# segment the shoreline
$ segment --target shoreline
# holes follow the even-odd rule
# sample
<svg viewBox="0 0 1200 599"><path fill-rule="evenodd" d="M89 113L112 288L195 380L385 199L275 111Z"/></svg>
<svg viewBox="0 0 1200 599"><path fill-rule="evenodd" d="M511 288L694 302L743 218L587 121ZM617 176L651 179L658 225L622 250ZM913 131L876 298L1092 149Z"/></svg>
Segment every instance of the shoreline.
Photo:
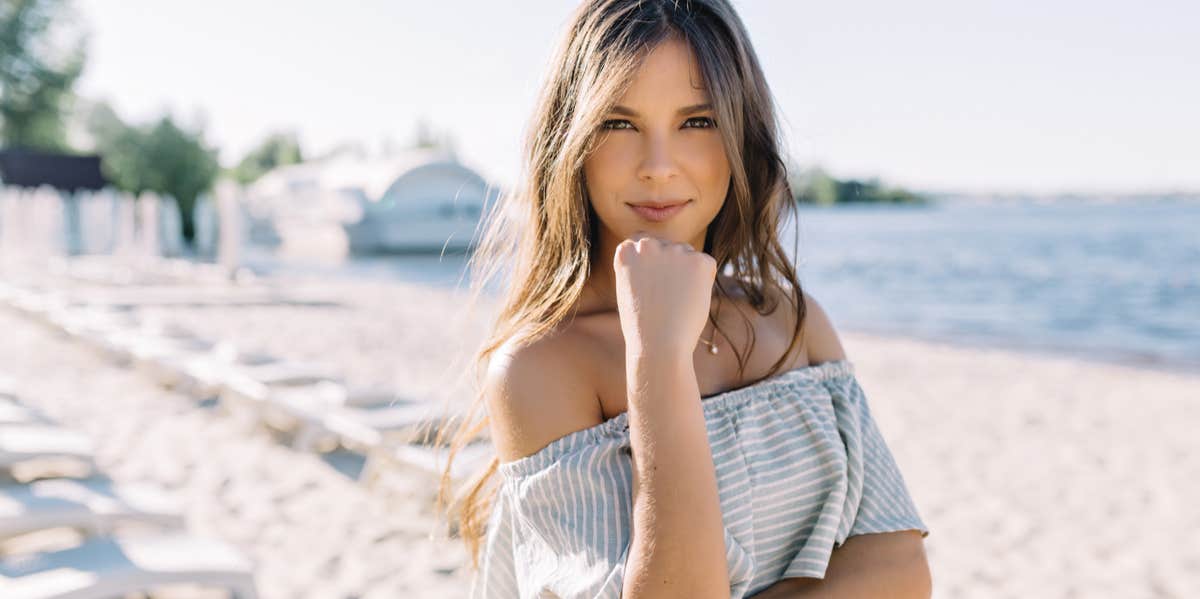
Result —
<svg viewBox="0 0 1200 599"><path fill-rule="evenodd" d="M1113 349L1098 349L1091 353L1079 348L1064 346L1038 345L1016 341L1005 342L994 340L974 339L967 337L954 337L949 334L930 334L908 333L863 327L848 327L838 327L839 334L846 333L889 339L906 340L945 345L966 350L977 350L984 351L995 350L1048 359L1072 359L1100 366L1136 368L1163 374L1194 375L1200 372L1200 362L1175 361L1150 357L1142 361L1129 361L1134 357L1143 355L1136 352Z"/></svg>
<svg viewBox="0 0 1200 599"><path fill-rule="evenodd" d="M1168 374L1185 374L1200 373L1200 354L1194 361L1173 359L1159 355L1150 355L1137 351L1112 347L1086 348L1067 345L1057 345L1051 340L1039 341L987 338L966 333L928 333L894 330L881 326L859 325L843 325L835 320L834 324L839 333L847 332L887 338L908 339L950 345L967 349L999 349L1049 358L1060 357L1079 359L1104 366L1131 366ZM466 285L406 280L402 278L389 279L377 275L351 274L336 275L331 272L324 272L339 284L372 284L410 286L434 289L457 296L464 296L470 291ZM261 276L266 279L275 278L313 282L319 280L320 273L303 273L304 267L299 267L299 271L284 269L279 274L268 268ZM487 294L483 300L494 300L496 296Z"/></svg>

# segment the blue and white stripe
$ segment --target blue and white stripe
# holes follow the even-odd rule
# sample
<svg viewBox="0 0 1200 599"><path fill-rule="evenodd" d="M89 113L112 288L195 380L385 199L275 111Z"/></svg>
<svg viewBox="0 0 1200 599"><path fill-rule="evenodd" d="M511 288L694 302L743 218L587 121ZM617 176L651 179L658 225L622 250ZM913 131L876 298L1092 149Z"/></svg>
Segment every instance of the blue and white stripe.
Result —
<svg viewBox="0 0 1200 599"><path fill-rule="evenodd" d="M717 475L732 598L748 597L784 577L823 577L832 551L852 535L915 529L929 534L909 494L903 478L874 421L850 361L838 360L794 369L701 401ZM471 589L471 598L619 598L629 546L632 517L632 465L627 413L560 438L534 454L499 466L500 486L489 521L488 533Z"/></svg>

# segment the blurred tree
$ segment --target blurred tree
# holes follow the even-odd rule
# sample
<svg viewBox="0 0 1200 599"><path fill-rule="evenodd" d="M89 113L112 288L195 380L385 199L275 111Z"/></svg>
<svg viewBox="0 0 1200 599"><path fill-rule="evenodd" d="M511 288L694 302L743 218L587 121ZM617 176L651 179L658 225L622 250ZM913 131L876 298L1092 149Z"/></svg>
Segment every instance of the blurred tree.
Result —
<svg viewBox="0 0 1200 599"><path fill-rule="evenodd" d="M269 136L257 147L249 152L230 173L233 179L244 185L253 182L265 173L279 166L298 163L303 161L303 154L298 139L294 133L276 133Z"/></svg>
<svg viewBox="0 0 1200 599"><path fill-rule="evenodd" d="M413 147L418 148L435 148L439 146L439 141L434 133L431 125L425 117L420 117L416 123L413 143Z"/></svg>
<svg viewBox="0 0 1200 599"><path fill-rule="evenodd" d="M118 188L136 195L144 191L151 191L173 197L179 206L182 218L183 237L190 242L194 239L194 221L192 211L198 196L211 188L219 171L216 151L205 146L202 131L192 132L179 127L170 116L165 116L154 123L137 127L127 126L106 103L98 103L91 108L85 120L86 126L95 141L97 152L101 155L105 174Z"/></svg>
<svg viewBox="0 0 1200 599"><path fill-rule="evenodd" d="M419 149L435 149L444 151L454 157L457 153L457 144L451 132L447 130L436 132L427 118L421 116L416 123L412 147Z"/></svg>
<svg viewBox="0 0 1200 599"><path fill-rule="evenodd" d="M828 175L823 169L818 167L804 170L797 168L789 168L789 183L794 197L797 202L825 205L835 204L838 200L837 187L837 181Z"/></svg>
<svg viewBox="0 0 1200 599"><path fill-rule="evenodd" d="M86 41L83 35L68 31L71 22L68 3L63 0L0 0L0 142L8 146L55 151L66 150L64 115L68 111L74 85L82 72L86 57Z"/></svg>
<svg viewBox="0 0 1200 599"><path fill-rule="evenodd" d="M886 187L876 179L862 181L853 179L843 180L835 179L819 167L804 169L793 167L789 169L789 183L795 202L822 205L829 205L841 203L923 203L929 200L925 197L903 189Z"/></svg>

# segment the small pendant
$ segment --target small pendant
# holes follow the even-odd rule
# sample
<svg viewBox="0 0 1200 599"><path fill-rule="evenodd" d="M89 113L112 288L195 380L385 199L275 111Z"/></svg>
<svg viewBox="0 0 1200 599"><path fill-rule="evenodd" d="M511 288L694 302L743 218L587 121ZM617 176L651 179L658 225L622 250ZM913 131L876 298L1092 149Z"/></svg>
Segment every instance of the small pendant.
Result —
<svg viewBox="0 0 1200 599"><path fill-rule="evenodd" d="M716 345L712 343L709 347L709 353L715 355L718 353L718 349Z"/></svg>

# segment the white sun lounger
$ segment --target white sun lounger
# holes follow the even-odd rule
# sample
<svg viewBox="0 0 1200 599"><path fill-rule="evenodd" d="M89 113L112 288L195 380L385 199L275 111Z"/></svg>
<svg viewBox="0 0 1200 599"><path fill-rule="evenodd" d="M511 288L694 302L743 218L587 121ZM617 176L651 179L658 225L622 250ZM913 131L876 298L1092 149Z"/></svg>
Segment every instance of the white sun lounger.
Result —
<svg viewBox="0 0 1200 599"><path fill-rule="evenodd" d="M219 394L221 383L242 367L255 367L277 362L274 357L262 353L241 351L228 342L218 342L208 351L197 353L183 353L161 357L152 365L147 366L152 377L160 384L183 391L198 399L208 399Z"/></svg>
<svg viewBox="0 0 1200 599"><path fill-rule="evenodd" d="M297 431L292 447L302 450L309 450L325 439L334 438L344 447L365 452L387 441L406 442L438 429L445 422L436 412L436 406L399 397L394 392L381 390L354 392L338 385L328 385L323 397L321 390L305 388L280 390L270 395L264 409L264 419L274 428ZM285 425L278 424L281 417Z"/></svg>
<svg viewBox="0 0 1200 599"><path fill-rule="evenodd" d="M229 413L235 413L240 410L250 415L255 423L264 423L268 410L268 402L272 393L284 388L309 386L322 382L342 383L341 377L328 369L317 365L293 362L281 361L254 366L244 366L233 368L223 375L218 385L218 400L221 407Z"/></svg>
<svg viewBox="0 0 1200 599"><path fill-rule="evenodd" d="M0 558L0 597L7 599L110 599L169 585L192 584L208 587L228 589L239 599L256 599L256 592L251 563L237 550L222 542L179 534L162 536L95 538L73 548L51 552Z"/></svg>
<svg viewBox="0 0 1200 599"><path fill-rule="evenodd" d="M73 337L89 340L95 337L110 335L123 330L134 330L138 324L137 318L131 312L125 311L86 307L67 307L52 313L49 317L52 323L65 333Z"/></svg>
<svg viewBox="0 0 1200 599"><path fill-rule="evenodd" d="M66 300L60 293L35 291L26 289L17 289L9 296L8 305L27 316L42 320L66 305Z"/></svg>
<svg viewBox="0 0 1200 599"><path fill-rule="evenodd" d="M153 485L119 484L105 478L96 477L82 480L61 478L40 480L25 484L11 484L0 486L0 540L39 530L54 528L71 528L93 535L106 534L117 525L128 523L147 524L163 528L182 528L184 523L178 504Z"/></svg>
<svg viewBox="0 0 1200 599"><path fill-rule="evenodd" d="M209 341L197 338L149 337L127 347L130 362L140 371L155 377L161 369L161 363L166 360L186 356L194 356L211 350L213 344Z"/></svg>
<svg viewBox="0 0 1200 599"><path fill-rule="evenodd" d="M93 473L96 469L90 439L83 434L53 425L25 424L0 424L0 478L11 478L28 463L39 463L68 461Z"/></svg>
<svg viewBox="0 0 1200 599"><path fill-rule="evenodd" d="M0 281L0 305L9 306L14 298L19 294L19 289L16 287L3 281Z"/></svg>
<svg viewBox="0 0 1200 599"><path fill-rule="evenodd" d="M211 342L186 334L172 331L168 332L140 328L129 330L116 330L92 340L92 344L118 363L130 363L135 365L153 360L159 357L189 352L200 352L211 348Z"/></svg>
<svg viewBox="0 0 1200 599"><path fill-rule="evenodd" d="M435 481L440 480L449 454L449 448L407 443L385 443L375 447L369 454L360 474L360 482L369 486L374 485L389 468L399 468L422 473ZM490 442L476 442L460 448L451 467L451 480L453 484L459 484L476 475L495 457L495 452Z"/></svg>
<svg viewBox="0 0 1200 599"><path fill-rule="evenodd" d="M0 395L0 426L7 425L48 425L52 423L45 415L38 410L24 405Z"/></svg>
<svg viewBox="0 0 1200 599"><path fill-rule="evenodd" d="M17 399L16 382L14 378L9 375L4 373L0 373L0 400L6 399L14 401Z"/></svg>

